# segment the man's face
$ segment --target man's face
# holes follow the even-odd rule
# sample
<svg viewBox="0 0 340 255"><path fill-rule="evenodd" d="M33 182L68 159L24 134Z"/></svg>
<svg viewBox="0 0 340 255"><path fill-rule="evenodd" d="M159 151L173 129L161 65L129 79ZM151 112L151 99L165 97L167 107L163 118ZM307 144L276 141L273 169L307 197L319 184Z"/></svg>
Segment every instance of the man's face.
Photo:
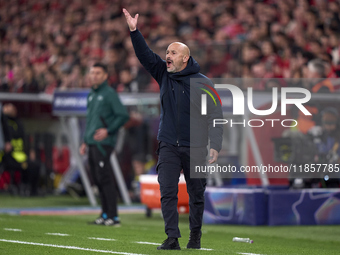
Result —
<svg viewBox="0 0 340 255"><path fill-rule="evenodd" d="M16 107L13 104L9 103L7 105L6 103L3 107L3 112L4 114L9 116L12 117L16 117L17 113Z"/></svg>
<svg viewBox="0 0 340 255"><path fill-rule="evenodd" d="M337 127L337 117L334 115L330 113L324 113L322 117L322 122L323 128L327 133L331 133L335 131Z"/></svg>
<svg viewBox="0 0 340 255"><path fill-rule="evenodd" d="M185 53L185 49L183 49L184 46L180 44L176 43L171 43L167 49L166 54L166 59L167 71L171 73L175 73L181 71L186 67L189 56L184 54Z"/></svg>
<svg viewBox="0 0 340 255"><path fill-rule="evenodd" d="M98 67L91 67L90 72L91 87L92 86L97 86L101 84L108 78L108 74L102 69L104 68Z"/></svg>

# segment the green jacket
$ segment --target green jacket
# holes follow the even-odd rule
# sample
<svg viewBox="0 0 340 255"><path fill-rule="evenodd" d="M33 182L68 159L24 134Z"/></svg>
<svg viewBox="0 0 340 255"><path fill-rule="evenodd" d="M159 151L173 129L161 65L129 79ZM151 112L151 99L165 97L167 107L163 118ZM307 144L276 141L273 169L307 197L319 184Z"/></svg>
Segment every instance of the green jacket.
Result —
<svg viewBox="0 0 340 255"><path fill-rule="evenodd" d="M86 126L84 138L84 142L88 145L97 145L101 149L102 149L101 145L108 145L114 147L117 139L117 131L129 120L129 115L125 106L123 106L116 92L112 88L108 86L107 81L104 81L97 89L92 88L87 98L87 113ZM108 137L101 141L95 141L93 138L95 131L100 128L107 128L108 132Z"/></svg>

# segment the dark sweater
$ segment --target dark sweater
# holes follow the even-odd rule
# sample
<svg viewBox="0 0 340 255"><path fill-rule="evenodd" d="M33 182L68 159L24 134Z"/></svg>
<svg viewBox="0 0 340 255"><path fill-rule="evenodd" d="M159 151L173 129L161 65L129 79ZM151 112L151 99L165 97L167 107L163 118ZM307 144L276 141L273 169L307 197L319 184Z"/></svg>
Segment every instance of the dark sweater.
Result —
<svg viewBox="0 0 340 255"><path fill-rule="evenodd" d="M166 62L163 60L148 47L141 33L137 30L130 33L133 45L136 55L141 63L146 69L155 79L158 83L160 87L161 114L157 140L179 146L183 146L202 147L208 145L208 137L210 140L210 147L218 151L221 149L223 128L221 126L212 128L213 119L221 119L222 115L221 104L216 105L208 96L207 116L201 116L201 94L205 92L199 88L204 87L201 83L202 82L213 86L211 81L207 77L200 73L200 65L190 56L188 63L185 69L176 73L169 73L166 69ZM191 78L196 78L200 80L190 83ZM190 125L193 125L191 130L190 134Z"/></svg>

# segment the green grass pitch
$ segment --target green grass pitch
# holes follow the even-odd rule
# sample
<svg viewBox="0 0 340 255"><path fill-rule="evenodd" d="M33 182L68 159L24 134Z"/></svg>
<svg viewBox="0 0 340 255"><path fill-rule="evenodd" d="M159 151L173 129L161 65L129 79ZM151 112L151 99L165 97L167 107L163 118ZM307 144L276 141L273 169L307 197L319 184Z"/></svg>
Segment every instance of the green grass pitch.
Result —
<svg viewBox="0 0 340 255"><path fill-rule="evenodd" d="M69 216L24 216L0 215L0 254L103 254L208 254L289 254L324 255L340 254L340 226L287 226L283 227L218 225L203 225L202 247L213 250L189 250L185 248L188 240L189 231L188 226L188 215L180 215L180 227L182 235L180 239L181 251L158 251L155 244L141 244L136 242L161 243L166 237L163 230L163 222L159 214L154 214L151 218L147 218L142 214L121 214L122 227L111 227L90 225L86 224L97 216L93 215ZM241 237L248 237L254 240L254 244L231 242L234 236ZM54 233L66 234L69 236L62 236L50 235ZM90 238L115 239L109 240L88 239ZM27 243L14 243L7 240L22 242ZM58 245L55 247L41 245ZM22 231L12 231L18 228Z"/></svg>
<svg viewBox="0 0 340 255"><path fill-rule="evenodd" d="M188 215L180 215L180 227L182 236L179 240L182 251L157 251L157 247L166 237L162 218L156 212L150 219L143 214L121 214L122 227L111 227L90 225L86 223L95 219L98 215L56 216L24 216L0 214L0 255L9 254L17 255L42 254L90 254L122 254L126 255L143 254L217 254L274 255L278 254L291 255L298 255L302 254L309 255L331 255L340 254L340 226L279 226L275 227L263 226L217 225L203 225L202 247L210 250L189 250L185 248L188 240L189 232L189 224ZM80 206L88 205L87 198L82 198L76 200L69 196L54 196L26 198L14 197L1 194L0 199L0 208L55 207ZM232 242L232 237L248 237L254 240L254 244ZM142 244L136 242L145 242L150 244ZM65 234L59 236L52 233ZM12 231L18 228L22 231Z"/></svg>

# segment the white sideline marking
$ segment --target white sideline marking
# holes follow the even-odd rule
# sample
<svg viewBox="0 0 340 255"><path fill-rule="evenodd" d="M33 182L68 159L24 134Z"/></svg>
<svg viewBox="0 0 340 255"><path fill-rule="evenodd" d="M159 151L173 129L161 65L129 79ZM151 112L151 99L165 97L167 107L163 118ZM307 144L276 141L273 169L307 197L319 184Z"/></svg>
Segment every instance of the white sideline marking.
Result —
<svg viewBox="0 0 340 255"><path fill-rule="evenodd" d="M144 254L130 253L122 252L118 252L106 250L102 250L86 248L78 247L74 246L70 246L58 245L50 244L38 243L28 242L13 240L0 239L0 241L4 242L15 243L32 245L50 247L61 248L77 250L90 251L95 252L108 253L113 254L132 255L142 255Z"/></svg>
<svg viewBox="0 0 340 255"><path fill-rule="evenodd" d="M111 239L103 238L89 237L87 238L90 239L98 240L107 241L116 241L116 239Z"/></svg>
<svg viewBox="0 0 340 255"><path fill-rule="evenodd" d="M7 231L13 231L20 232L23 230L19 229L5 228L3 229Z"/></svg>
<svg viewBox="0 0 340 255"><path fill-rule="evenodd" d="M263 255L265 254L261 254L247 253L240 253L240 252L237 254L248 255Z"/></svg>
<svg viewBox="0 0 340 255"><path fill-rule="evenodd" d="M159 243L145 242L134 242L140 244L144 244L157 245L162 245Z"/></svg>
<svg viewBox="0 0 340 255"><path fill-rule="evenodd" d="M214 249L205 248L201 248L198 250L202 250L211 251Z"/></svg>
<svg viewBox="0 0 340 255"><path fill-rule="evenodd" d="M44 234L49 235L62 236L71 236L69 234L55 233L46 233Z"/></svg>

